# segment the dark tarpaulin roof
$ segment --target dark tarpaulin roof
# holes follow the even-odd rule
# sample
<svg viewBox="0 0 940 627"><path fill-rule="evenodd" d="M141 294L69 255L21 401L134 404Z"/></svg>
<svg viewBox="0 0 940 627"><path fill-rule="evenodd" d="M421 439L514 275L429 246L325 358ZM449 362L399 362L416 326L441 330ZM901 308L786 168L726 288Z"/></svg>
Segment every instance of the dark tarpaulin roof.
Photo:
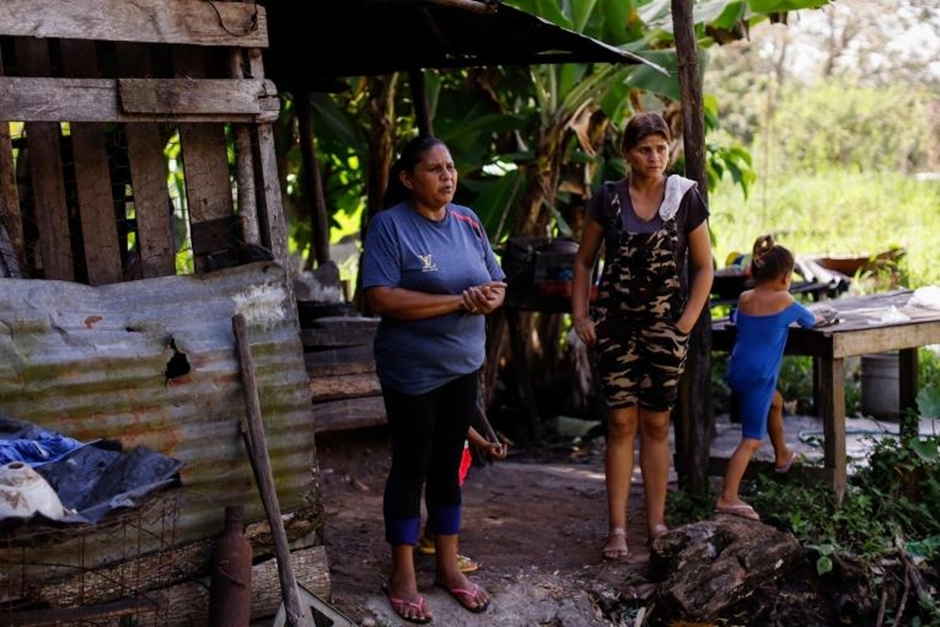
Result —
<svg viewBox="0 0 940 627"><path fill-rule="evenodd" d="M411 69L570 62L644 63L660 69L642 58L586 36L565 29L540 18L506 5L465 0L456 4L472 7L477 4L482 8L489 6L492 10L470 10L438 0L337 0L298 3L290 0L267 0L271 48L265 52L265 65L269 76L285 89L300 84L311 87L338 77L381 74Z"/></svg>

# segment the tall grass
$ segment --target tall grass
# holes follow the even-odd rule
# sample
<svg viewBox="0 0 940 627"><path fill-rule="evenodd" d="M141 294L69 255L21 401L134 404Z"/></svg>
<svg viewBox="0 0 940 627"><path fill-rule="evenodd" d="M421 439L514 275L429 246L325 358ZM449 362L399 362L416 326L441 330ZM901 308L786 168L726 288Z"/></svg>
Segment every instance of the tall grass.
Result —
<svg viewBox="0 0 940 627"><path fill-rule="evenodd" d="M750 196L746 201L739 187L724 183L710 198L711 217L710 224L716 240L715 253L720 267L730 251L749 252L754 240L761 233L773 232L780 242L798 254L871 254L896 246L903 246L908 252L901 265L911 288L940 283L940 181L922 181L897 173L878 174L832 171L813 175L801 175L765 185L760 181L752 186Z"/></svg>

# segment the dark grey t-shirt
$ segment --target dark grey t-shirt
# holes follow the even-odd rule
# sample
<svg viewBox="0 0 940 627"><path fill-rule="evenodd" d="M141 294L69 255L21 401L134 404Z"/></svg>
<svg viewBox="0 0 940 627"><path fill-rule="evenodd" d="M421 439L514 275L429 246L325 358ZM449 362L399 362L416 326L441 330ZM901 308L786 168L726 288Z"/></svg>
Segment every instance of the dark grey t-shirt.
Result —
<svg viewBox="0 0 940 627"><path fill-rule="evenodd" d="M663 221L658 212L651 220L645 221L638 217L633 207L629 192L629 178L623 178L610 184L604 183L587 204L587 214L605 228L605 246L607 251L616 250L618 235L617 231L606 227L613 215L613 209L608 197L608 189L612 188L619 195L622 209L621 214L624 229L629 233L652 233L662 228ZM687 275L685 268L688 249L688 235L705 221L709 215L708 209L697 188L692 186L683 197L676 215L678 238L678 247L676 253L677 268L683 268L679 276L684 292L688 292Z"/></svg>

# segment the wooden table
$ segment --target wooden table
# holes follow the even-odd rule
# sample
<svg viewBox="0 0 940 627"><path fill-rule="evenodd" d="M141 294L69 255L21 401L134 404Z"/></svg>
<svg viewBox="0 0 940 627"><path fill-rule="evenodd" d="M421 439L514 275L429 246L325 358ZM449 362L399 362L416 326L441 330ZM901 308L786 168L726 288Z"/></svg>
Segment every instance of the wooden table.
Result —
<svg viewBox="0 0 940 627"><path fill-rule="evenodd" d="M814 329L791 328L785 350L787 354L814 356L816 406L824 422L825 443L824 478L841 501L846 488L846 472L844 363L846 358L865 354L899 350L900 406L902 413L907 409L916 408L917 384L917 349L922 346L940 343L940 311L908 305L912 290L899 291L825 301L825 305L838 310L840 321L837 325ZM736 329L726 317L713 323L713 351L731 351L736 335ZM889 322L882 319L893 307L911 319L903 322Z"/></svg>

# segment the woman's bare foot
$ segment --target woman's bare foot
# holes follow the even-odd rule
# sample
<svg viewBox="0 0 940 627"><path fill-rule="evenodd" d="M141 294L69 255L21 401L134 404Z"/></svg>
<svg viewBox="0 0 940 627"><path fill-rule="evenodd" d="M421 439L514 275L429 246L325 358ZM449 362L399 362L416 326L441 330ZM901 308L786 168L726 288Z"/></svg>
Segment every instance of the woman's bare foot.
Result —
<svg viewBox="0 0 940 627"><path fill-rule="evenodd" d="M427 608L424 597L417 592L416 581L396 583L392 578L383 588L396 614L406 621L421 624L430 622L433 618L433 613Z"/></svg>
<svg viewBox="0 0 940 627"><path fill-rule="evenodd" d="M604 559L611 561L624 561L630 556L626 535L626 529L619 527L614 527L608 534L602 551Z"/></svg>
<svg viewBox="0 0 940 627"><path fill-rule="evenodd" d="M446 572L438 571L434 583L448 592L467 610L476 613L482 612L489 606L490 600L487 592L475 584L458 569L453 569Z"/></svg>
<svg viewBox="0 0 940 627"><path fill-rule="evenodd" d="M739 499L731 499L721 496L716 503L715 509L716 513L723 513L759 521L761 516L754 510L752 506Z"/></svg>

